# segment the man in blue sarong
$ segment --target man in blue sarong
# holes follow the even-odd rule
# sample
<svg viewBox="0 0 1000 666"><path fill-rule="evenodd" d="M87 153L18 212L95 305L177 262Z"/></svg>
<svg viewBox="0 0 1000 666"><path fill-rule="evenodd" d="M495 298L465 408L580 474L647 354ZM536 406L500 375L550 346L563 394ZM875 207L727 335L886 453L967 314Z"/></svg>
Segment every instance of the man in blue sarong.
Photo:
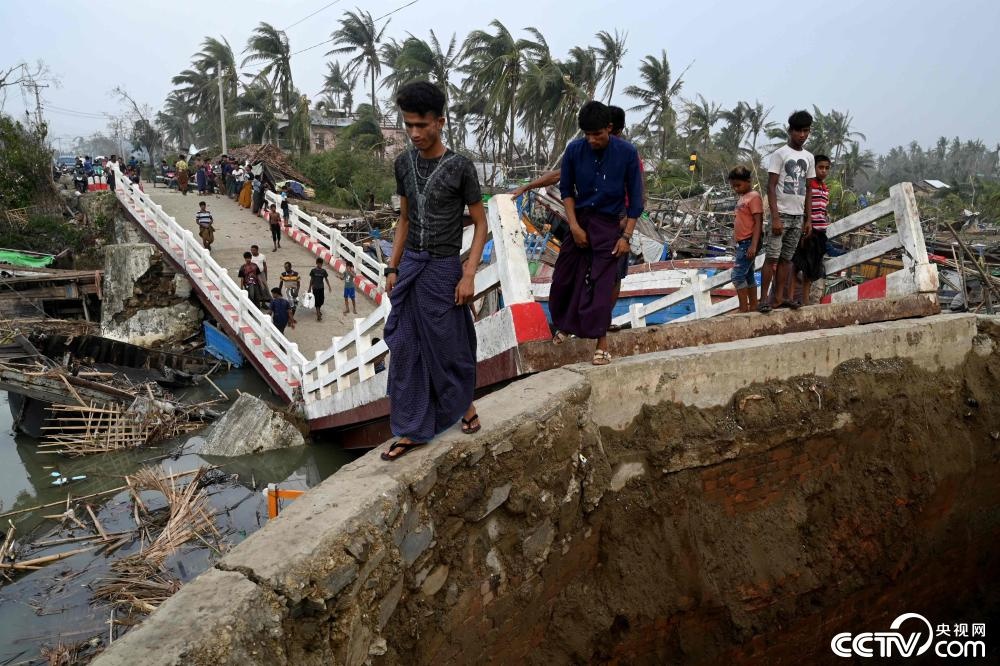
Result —
<svg viewBox="0 0 1000 666"><path fill-rule="evenodd" d="M476 335L469 305L474 295L474 278L486 240L487 226L478 177L471 162L442 144L445 96L441 90L427 82L417 82L402 87L396 97L413 149L404 152L394 161L397 192L401 199L392 255L386 269L386 290L393 306L384 329L384 339L389 349L388 392L390 403L390 427L396 439L382 455L383 460L395 460L461 420L463 433L472 434L481 428L473 401L476 372ZM476 229L465 266L460 258L465 205Z"/></svg>
<svg viewBox="0 0 1000 666"><path fill-rule="evenodd" d="M570 234L561 244L550 287L549 307L553 325L557 329L552 341L558 345L570 335L597 340L593 365L606 365L611 359L607 346L607 332L610 325L620 257L629 253L631 236L643 208L643 186L638 152L632 144L612 135L612 120L608 107L597 101L590 101L581 108L578 119L584 137L570 142L564 153L559 181ZM620 219L624 211L625 221L623 226Z"/></svg>

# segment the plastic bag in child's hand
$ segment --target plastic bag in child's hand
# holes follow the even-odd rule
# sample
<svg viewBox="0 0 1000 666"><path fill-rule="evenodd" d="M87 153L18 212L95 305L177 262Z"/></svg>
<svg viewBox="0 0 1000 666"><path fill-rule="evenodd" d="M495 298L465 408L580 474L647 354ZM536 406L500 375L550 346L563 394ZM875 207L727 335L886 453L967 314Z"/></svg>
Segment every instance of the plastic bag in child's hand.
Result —
<svg viewBox="0 0 1000 666"><path fill-rule="evenodd" d="M315 295L311 292L307 292L302 298L299 304L299 306L305 309L314 309L315 305Z"/></svg>

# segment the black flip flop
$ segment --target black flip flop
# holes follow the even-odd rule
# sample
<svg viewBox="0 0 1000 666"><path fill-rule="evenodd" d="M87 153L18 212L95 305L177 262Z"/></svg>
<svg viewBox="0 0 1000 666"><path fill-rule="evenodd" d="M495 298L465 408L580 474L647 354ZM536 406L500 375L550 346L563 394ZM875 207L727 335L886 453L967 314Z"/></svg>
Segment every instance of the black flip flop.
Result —
<svg viewBox="0 0 1000 666"><path fill-rule="evenodd" d="M413 449L426 445L426 442L416 443L415 442L407 443L396 441L389 446L388 451L381 453L381 459L385 461L394 461L403 457ZM402 452L394 456L388 455L396 449L402 449Z"/></svg>
<svg viewBox="0 0 1000 666"><path fill-rule="evenodd" d="M770 305L764 302L760 302L757 309L758 313L766 314L770 313L772 309Z"/></svg>
<svg viewBox="0 0 1000 666"><path fill-rule="evenodd" d="M474 427L471 424L479 419L478 414L475 414L469 419L462 418L462 432L467 435L473 435L481 429L481 422Z"/></svg>
<svg viewBox="0 0 1000 666"><path fill-rule="evenodd" d="M797 310L802 305L798 302L793 300L787 300L782 303L779 307L792 309L793 310Z"/></svg>

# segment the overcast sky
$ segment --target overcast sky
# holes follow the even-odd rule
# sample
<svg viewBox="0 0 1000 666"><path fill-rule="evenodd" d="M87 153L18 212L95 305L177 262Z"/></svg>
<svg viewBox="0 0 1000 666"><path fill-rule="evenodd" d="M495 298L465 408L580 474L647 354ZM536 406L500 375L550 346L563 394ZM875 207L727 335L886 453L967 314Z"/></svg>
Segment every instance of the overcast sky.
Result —
<svg viewBox="0 0 1000 666"><path fill-rule="evenodd" d="M432 28L443 41L456 32L459 40L496 17L517 35L526 26L535 26L545 35L555 56L563 57L571 46L592 44L597 30L628 32L628 51L617 89L636 82L638 63L644 56L665 49L675 75L691 62L681 95L692 98L698 93L725 106L756 98L773 108L771 119L784 120L792 109L812 106L851 112L855 128L867 134L866 146L880 152L915 139L927 146L940 136L982 139L990 147L1000 142L1000 58L996 44L1000 20L998 0L819 2L712 2L549 0L460 1L421 0L391 15L386 35L402 39L408 32L424 38ZM140 101L158 108L171 88L170 78L187 66L206 35L226 37L239 56L252 29L262 20L282 29L325 6L330 0L244 0L240 2L96 1L33 0L29 4L0 0L0 23L6 27L0 46L0 67L42 58L62 81L60 87L43 91L44 111L54 137L67 140L105 129L106 121L77 114L122 110L109 91L120 84ZM327 40L344 11L359 6L378 18L411 0L343 0L287 30L293 52ZM292 58L294 84L309 97L318 96L330 46L324 45ZM4 112L24 116L22 94L8 91ZM616 103L627 108L632 101L616 93ZM609 7L619 12L600 19ZM365 87L355 97L363 102Z"/></svg>

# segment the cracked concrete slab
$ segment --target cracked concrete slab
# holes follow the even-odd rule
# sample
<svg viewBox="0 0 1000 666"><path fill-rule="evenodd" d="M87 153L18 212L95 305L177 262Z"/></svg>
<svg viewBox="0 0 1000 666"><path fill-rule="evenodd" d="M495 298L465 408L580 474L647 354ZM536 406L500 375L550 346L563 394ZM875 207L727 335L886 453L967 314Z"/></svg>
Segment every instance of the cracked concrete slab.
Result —
<svg viewBox="0 0 1000 666"><path fill-rule="evenodd" d="M213 568L203 573L192 583L184 586L143 622L143 631L133 631L116 641L94 662L106 666L196 666L226 663L256 664L265 663L280 666L288 664L278 639L286 610L280 598L267 588L262 588L242 574Z"/></svg>

